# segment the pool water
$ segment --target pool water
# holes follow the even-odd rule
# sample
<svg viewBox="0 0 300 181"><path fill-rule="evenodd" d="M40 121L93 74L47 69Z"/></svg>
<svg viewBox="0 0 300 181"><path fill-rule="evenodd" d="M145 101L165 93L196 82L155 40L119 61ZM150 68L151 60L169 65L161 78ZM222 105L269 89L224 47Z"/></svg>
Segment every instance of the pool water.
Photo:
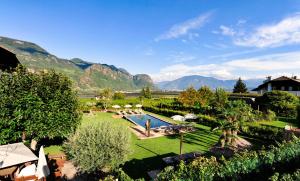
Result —
<svg viewBox="0 0 300 181"><path fill-rule="evenodd" d="M144 114L140 115L128 115L127 118L128 119L136 124L137 124L145 128L145 124L148 119L150 119L150 128L156 128L162 126L170 126L171 124L161 120L157 118L147 114Z"/></svg>

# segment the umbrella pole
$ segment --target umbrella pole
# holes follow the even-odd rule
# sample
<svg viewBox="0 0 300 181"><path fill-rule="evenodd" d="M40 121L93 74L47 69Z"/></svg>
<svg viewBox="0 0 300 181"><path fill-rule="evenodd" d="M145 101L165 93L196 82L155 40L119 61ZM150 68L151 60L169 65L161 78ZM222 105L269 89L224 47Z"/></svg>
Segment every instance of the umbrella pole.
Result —
<svg viewBox="0 0 300 181"><path fill-rule="evenodd" d="M183 134L184 133L180 132L180 157L182 160L182 153L183 139Z"/></svg>

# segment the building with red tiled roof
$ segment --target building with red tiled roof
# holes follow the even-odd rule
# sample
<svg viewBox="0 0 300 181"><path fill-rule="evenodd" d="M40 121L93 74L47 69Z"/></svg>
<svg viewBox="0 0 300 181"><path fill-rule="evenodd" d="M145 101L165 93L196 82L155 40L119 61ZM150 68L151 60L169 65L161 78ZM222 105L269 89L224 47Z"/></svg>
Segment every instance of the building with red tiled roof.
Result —
<svg viewBox="0 0 300 181"><path fill-rule="evenodd" d="M290 77L282 76L275 79L271 79L271 77L267 77L267 81L266 79L263 83L256 88L252 90L255 91L256 91L261 94L274 90L288 91L297 95L300 96L300 78L299 80L296 76Z"/></svg>
<svg viewBox="0 0 300 181"><path fill-rule="evenodd" d="M0 70L10 70L16 68L20 63L15 54L4 48L0 46Z"/></svg>

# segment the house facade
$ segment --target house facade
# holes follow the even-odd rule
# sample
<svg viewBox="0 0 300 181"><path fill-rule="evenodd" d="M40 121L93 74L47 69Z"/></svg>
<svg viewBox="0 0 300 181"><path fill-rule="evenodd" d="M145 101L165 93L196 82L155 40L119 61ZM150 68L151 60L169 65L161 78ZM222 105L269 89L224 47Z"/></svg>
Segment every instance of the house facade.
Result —
<svg viewBox="0 0 300 181"><path fill-rule="evenodd" d="M16 68L20 63L15 54L0 46L0 70L10 70Z"/></svg>
<svg viewBox="0 0 300 181"><path fill-rule="evenodd" d="M296 76L290 77L282 76L275 79L270 78L272 77L267 77L267 80L264 81L263 84L259 85L257 88L253 89L253 91L257 91L257 93L262 94L269 91L276 90L287 91L294 94L298 96L300 96L300 78L299 80Z"/></svg>

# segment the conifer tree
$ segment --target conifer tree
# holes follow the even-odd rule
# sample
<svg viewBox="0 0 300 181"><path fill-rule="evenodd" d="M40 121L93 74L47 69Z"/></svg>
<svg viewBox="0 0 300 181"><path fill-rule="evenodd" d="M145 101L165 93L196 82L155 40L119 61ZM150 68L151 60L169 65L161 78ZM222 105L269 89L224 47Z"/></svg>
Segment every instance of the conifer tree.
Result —
<svg viewBox="0 0 300 181"><path fill-rule="evenodd" d="M247 89L246 84L241 80L243 79L239 78L236 83L233 90L233 93L247 93Z"/></svg>

